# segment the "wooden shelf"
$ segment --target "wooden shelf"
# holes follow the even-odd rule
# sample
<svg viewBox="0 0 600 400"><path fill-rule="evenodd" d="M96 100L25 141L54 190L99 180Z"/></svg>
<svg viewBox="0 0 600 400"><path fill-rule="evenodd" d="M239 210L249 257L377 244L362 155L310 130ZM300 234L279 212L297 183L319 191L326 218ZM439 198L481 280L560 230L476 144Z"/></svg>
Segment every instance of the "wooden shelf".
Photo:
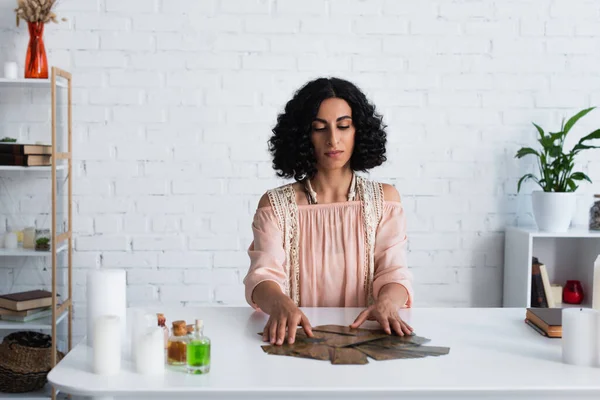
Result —
<svg viewBox="0 0 600 400"><path fill-rule="evenodd" d="M48 257L52 256L52 251L38 251L30 249L25 249L21 248L15 249L10 249L0 248L0 257L7 256L12 256L35 257ZM64 244L57 249L57 254L67 250L68 246Z"/></svg>
<svg viewBox="0 0 600 400"><path fill-rule="evenodd" d="M0 166L0 171L30 172L37 171L48 174L53 182L57 179L57 171L69 171L73 161L72 154L72 126L71 79L71 73L56 67L52 67L50 73L50 79L0 79L0 91L10 88L21 89L36 89L47 90L51 97L50 107L52 123L49 129L50 136L46 142L57 149L60 139L65 139L65 136L57 137L57 110L58 106L57 93L66 94L62 89L68 89L68 113L66 130L67 148L65 153L55 153L55 166ZM58 261L55 255L62 252L67 254L67 287L68 291L63 298L63 305L59 307L60 313L56 315L56 321L50 316L23 323L19 322L0 320L0 330L48 330L52 337L52 368L56 365L55 355L58 343L58 337L57 324L66 321L68 324L68 349L72 344L72 269L73 265L72 254L68 252L69 247L68 242L63 242L64 239L72 240L70 233L67 238L57 236L55 244L49 252L41 252L33 250L18 249L12 250L0 249L0 256L50 257L52 279L51 288L52 293L57 296ZM37 392L20 394L0 393L0 399L51 399L54 391L50 385L46 385L45 389ZM59 196L57 185L51 184L51 226L56 227L58 219L57 200ZM68 176L67 186L68 220L68 232L72 232L72 176Z"/></svg>
<svg viewBox="0 0 600 400"><path fill-rule="evenodd" d="M24 79L22 78L18 79L14 79L0 78L0 86L9 87L26 87L31 88L46 87L51 88L51 79ZM56 86L65 88L68 87L68 83L61 80L57 80Z"/></svg>
<svg viewBox="0 0 600 400"><path fill-rule="evenodd" d="M0 330L19 330L23 329L30 330L48 330L52 329L52 315L45 317L27 322L22 322L8 321L0 319ZM68 311L65 310L61 315L57 317L56 323L58 324L65 319L68 315Z"/></svg>

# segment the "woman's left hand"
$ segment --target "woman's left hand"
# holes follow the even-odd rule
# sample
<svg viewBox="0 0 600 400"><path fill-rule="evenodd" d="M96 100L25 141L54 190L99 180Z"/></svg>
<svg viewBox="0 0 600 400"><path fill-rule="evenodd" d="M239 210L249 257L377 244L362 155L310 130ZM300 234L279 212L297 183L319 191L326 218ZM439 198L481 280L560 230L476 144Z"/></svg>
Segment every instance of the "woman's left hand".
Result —
<svg viewBox="0 0 600 400"><path fill-rule="evenodd" d="M383 329L387 334L391 334L393 332L400 336L408 335L412 335L413 328L401 319L398 313L398 306L388 299L380 299L375 303L360 313L352 325L351 323L350 328L358 328L367 320L377 320Z"/></svg>

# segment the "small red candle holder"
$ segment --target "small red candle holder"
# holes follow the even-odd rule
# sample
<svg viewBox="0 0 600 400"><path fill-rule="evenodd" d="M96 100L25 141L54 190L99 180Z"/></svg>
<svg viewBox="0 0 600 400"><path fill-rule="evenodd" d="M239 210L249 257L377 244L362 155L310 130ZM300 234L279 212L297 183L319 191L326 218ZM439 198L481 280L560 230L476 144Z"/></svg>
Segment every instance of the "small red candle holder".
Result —
<svg viewBox="0 0 600 400"><path fill-rule="evenodd" d="M580 281L576 280L567 280L566 284L563 290L563 302L569 304L581 304L584 298L584 294L582 286Z"/></svg>

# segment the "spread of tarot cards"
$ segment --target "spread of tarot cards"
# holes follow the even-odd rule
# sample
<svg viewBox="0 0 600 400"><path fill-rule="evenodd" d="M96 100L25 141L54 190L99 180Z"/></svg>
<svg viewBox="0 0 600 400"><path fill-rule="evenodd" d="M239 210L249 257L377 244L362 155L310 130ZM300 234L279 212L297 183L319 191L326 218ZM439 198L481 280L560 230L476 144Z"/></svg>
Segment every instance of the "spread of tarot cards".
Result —
<svg viewBox="0 0 600 400"><path fill-rule="evenodd" d="M262 349L266 354L316 359L329 361L333 364L368 364L368 357L378 361L387 360L421 358L431 356L449 355L449 347L426 346L430 339L414 335L399 336L386 334L383 330L353 329L346 326L332 325L323 325L312 328L313 338L308 337L302 328L298 328L295 343L291 344L287 343L280 345L263 345Z"/></svg>

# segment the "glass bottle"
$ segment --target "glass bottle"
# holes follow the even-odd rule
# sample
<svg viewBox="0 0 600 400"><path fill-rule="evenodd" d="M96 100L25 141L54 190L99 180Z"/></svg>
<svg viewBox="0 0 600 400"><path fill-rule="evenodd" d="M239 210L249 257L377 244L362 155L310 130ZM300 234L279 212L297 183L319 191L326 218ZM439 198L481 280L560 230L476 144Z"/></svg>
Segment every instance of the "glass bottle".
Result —
<svg viewBox="0 0 600 400"><path fill-rule="evenodd" d="M210 370L211 346L211 340L203 334L203 321L196 318L194 330L189 336L189 341L187 347L187 371L191 374L207 374Z"/></svg>
<svg viewBox="0 0 600 400"><path fill-rule="evenodd" d="M185 321L179 320L180 321L173 321L172 334L169 338L167 352L167 361L169 365L180 366L186 365L188 337L186 333L186 325Z"/></svg>
<svg viewBox="0 0 600 400"><path fill-rule="evenodd" d="M589 224L589 229L592 230L600 230L600 194L596 194L595 196L594 194L594 201L591 208L590 207Z"/></svg>
<svg viewBox="0 0 600 400"><path fill-rule="evenodd" d="M166 319L164 315L165 314L159 313L157 315L158 322L158 326L162 328L163 329L164 339L164 348L166 349L168 348L169 334L169 330L166 326Z"/></svg>

